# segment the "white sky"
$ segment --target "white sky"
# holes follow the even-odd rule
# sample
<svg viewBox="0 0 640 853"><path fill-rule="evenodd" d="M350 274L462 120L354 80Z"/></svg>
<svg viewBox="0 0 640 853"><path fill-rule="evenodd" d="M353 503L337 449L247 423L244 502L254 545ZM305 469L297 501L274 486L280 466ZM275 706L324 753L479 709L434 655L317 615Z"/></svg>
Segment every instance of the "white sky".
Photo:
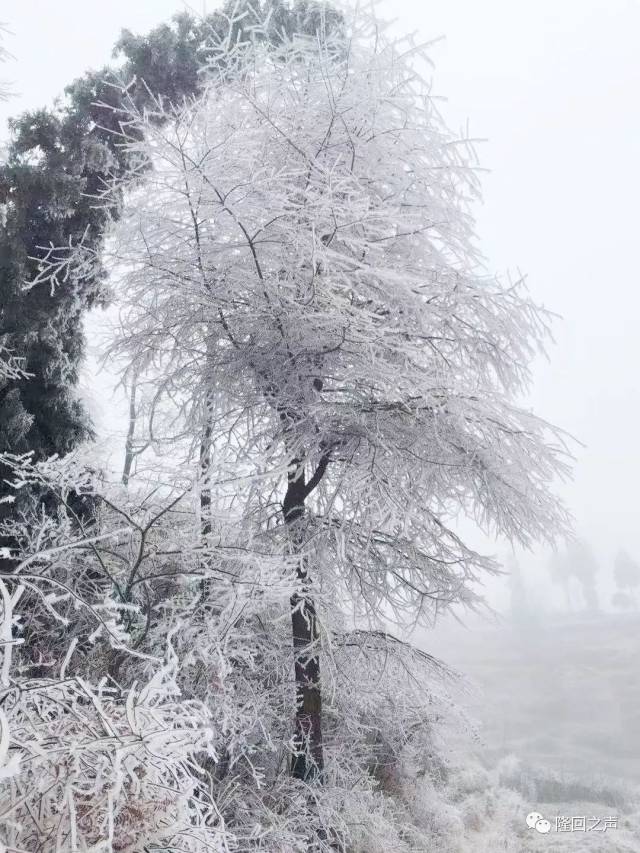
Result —
<svg viewBox="0 0 640 853"><path fill-rule="evenodd" d="M485 177L485 204L478 212L478 233L494 271L526 271L533 297L561 315L550 364L539 364L532 402L539 413L576 435L587 446L578 453L574 482L563 489L581 534L592 540L604 565L622 545L640 558L640 507L637 490L640 479L640 290L637 279L636 248L639 242L640 147L640 0L382 0L381 15L395 17L403 30L417 30L424 39L446 35L431 51L436 67L434 91L449 98L443 110L455 130L469 122L471 135L489 140L480 146L481 163L492 171ZM18 94L9 104L0 104L0 121L26 108L49 104L75 76L109 62L112 47L122 27L143 34L187 5L175 0L0 0L0 18L12 31L5 44L16 59L0 70ZM204 4L194 0L192 7L201 13Z"/></svg>

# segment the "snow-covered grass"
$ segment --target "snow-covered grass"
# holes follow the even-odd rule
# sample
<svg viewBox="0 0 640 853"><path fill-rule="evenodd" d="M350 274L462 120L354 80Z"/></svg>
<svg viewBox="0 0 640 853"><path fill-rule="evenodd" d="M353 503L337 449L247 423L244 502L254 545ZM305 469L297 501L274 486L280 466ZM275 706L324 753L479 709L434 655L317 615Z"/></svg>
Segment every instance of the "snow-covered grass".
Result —
<svg viewBox="0 0 640 853"><path fill-rule="evenodd" d="M526 628L505 618L501 623L454 628L450 625L423 638L423 647L444 657L470 678L477 689L462 700L470 714L477 719L482 740L472 751L478 764L469 764L469 744L460 744L451 761L462 769L453 773L443 796L465 820L462 846L443 850L572 851L637 851L640 847L640 767L638 763L640 686L637 676L640 618L636 615L590 615L566 614L530 619ZM601 831L555 832L555 816L618 817L618 828ZM546 836L526 827L525 816L533 810L543 814L553 826Z"/></svg>
<svg viewBox="0 0 640 853"><path fill-rule="evenodd" d="M640 822L638 789L628 785L591 789L577 778L565 778L525 765L513 756L503 759L489 769L477 761L469 761L468 756L450 768L445 778L408 776L400 795L412 816L412 822L430 841L429 851L440 853L516 853L588 851L607 853L635 853L640 847ZM588 830L558 831L555 820L559 817L585 816ZM534 809L550 821L551 829L548 834L541 834L526 825L526 816ZM589 818L617 818L617 826L604 829L604 821L597 830ZM376 847L366 853L378 853Z"/></svg>

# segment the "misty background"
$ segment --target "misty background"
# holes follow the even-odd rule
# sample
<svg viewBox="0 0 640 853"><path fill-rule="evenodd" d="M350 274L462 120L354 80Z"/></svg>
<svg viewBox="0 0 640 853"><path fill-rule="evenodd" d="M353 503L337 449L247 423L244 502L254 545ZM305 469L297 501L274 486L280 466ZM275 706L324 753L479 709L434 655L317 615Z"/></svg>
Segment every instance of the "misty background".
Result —
<svg viewBox="0 0 640 853"><path fill-rule="evenodd" d="M435 64L433 92L450 127L475 139L483 175L484 203L476 208L478 237L489 269L506 276L526 273L532 298L558 314L549 361L538 359L529 404L542 416L576 436L574 479L557 485L573 515L582 550L521 552L477 534L476 547L498 554L512 574L489 582L485 593L499 617L464 617L464 626L450 620L417 640L426 648L469 675L479 691L466 700L482 727L480 750L490 759L513 753L562 773L575 773L595 784L596 778L640 781L640 690L637 668L640 638L635 585L615 583L616 556L623 549L633 565L640 557L638 491L639 476L638 427L640 412L640 292L637 281L640 113L638 109L640 5L636 0L540 0L525 2L457 0L384 0L378 12L425 41L437 39L430 52ZM51 103L75 77L108 63L122 27L143 34L183 9L199 15L216 7L211 3L189 5L175 0L59 0L2 0L0 18L9 31L4 43L13 56L2 70L16 94L0 108L0 139L6 137L8 116ZM88 333L93 352L84 374L83 391L99 431L99 452L117 469L123 462L124 400L113 388L114 373L97 371L97 343L106 318L100 314L91 318Z"/></svg>

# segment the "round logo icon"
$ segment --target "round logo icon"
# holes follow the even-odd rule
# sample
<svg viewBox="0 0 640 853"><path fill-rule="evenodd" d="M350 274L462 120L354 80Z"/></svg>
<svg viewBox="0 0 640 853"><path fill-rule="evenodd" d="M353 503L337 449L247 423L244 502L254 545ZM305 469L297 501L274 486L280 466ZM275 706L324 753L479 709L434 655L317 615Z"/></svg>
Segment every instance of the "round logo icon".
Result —
<svg viewBox="0 0 640 853"><path fill-rule="evenodd" d="M550 831L551 825L549 821L543 818L536 822L535 828L538 832L542 834L546 834Z"/></svg>
<svg viewBox="0 0 640 853"><path fill-rule="evenodd" d="M536 827L537 822L543 820L542 814L536 812L532 812L527 815L526 819L526 823L528 828L532 829Z"/></svg>

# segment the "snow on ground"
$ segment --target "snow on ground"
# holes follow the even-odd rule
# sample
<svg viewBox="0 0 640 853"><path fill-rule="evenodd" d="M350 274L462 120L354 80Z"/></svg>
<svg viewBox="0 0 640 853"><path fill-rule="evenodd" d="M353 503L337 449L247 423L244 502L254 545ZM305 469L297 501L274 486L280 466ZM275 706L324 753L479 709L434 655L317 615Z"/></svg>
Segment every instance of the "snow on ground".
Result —
<svg viewBox="0 0 640 853"><path fill-rule="evenodd" d="M450 781L447 788L466 824L458 850L478 852L500 850L527 853L531 851L635 853L640 850L640 680L637 673L640 656L640 614L532 615L516 624L506 619L497 623L473 623L466 627L450 624L420 638L422 647L443 659L470 678L475 690L458 698L479 727L480 741L470 749L460 744L464 757L452 750L452 765L459 761L461 782ZM536 811L552 824L546 835L526 826L526 814ZM596 824L595 819L616 818L618 827ZM561 832L556 825L557 817L566 818Z"/></svg>

